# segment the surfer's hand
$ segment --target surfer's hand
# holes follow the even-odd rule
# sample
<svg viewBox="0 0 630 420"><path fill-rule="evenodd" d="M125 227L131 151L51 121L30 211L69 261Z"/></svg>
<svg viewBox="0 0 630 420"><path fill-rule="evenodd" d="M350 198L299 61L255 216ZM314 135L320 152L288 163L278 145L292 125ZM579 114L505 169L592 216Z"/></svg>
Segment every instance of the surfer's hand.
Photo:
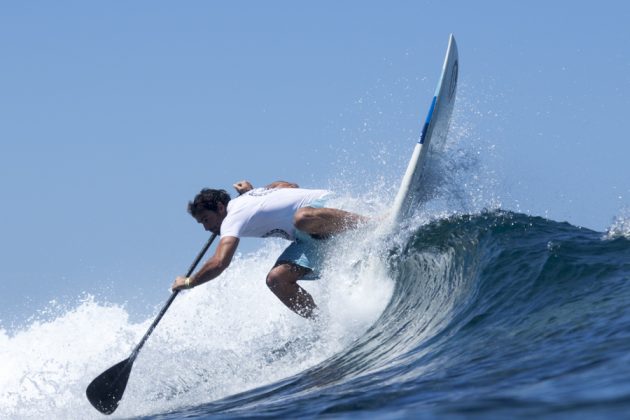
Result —
<svg viewBox="0 0 630 420"><path fill-rule="evenodd" d="M249 181L243 180L233 184L233 186L239 194L240 195L244 193L253 189L253 186Z"/></svg>
<svg viewBox="0 0 630 420"><path fill-rule="evenodd" d="M185 277L181 276L178 276L175 280L171 288L172 292L179 290L188 289L193 287L190 283L190 278Z"/></svg>

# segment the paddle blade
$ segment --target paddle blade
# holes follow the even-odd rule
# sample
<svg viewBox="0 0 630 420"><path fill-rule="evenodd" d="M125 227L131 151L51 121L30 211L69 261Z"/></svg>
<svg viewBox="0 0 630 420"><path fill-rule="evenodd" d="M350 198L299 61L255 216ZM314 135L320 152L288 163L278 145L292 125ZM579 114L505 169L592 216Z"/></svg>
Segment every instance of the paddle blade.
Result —
<svg viewBox="0 0 630 420"><path fill-rule="evenodd" d="M86 394L88 399L93 406L103 414L111 414L116 410L125 390L129 377L133 363L130 359L126 359L121 362L113 366L94 379L89 385L86 390Z"/></svg>

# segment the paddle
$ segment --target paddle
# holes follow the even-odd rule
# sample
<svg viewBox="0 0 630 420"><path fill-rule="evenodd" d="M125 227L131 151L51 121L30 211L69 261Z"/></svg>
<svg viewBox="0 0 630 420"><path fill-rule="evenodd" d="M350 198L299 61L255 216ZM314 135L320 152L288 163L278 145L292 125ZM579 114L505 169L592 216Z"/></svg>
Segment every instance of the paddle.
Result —
<svg viewBox="0 0 630 420"><path fill-rule="evenodd" d="M91 404L98 410L104 414L111 414L116 410L125 390L133 364L140 350L163 316L179 292L180 290L173 292L162 309L155 319L142 339L132 352L130 357L109 368L91 382L86 390L87 397ZM191 276L196 267L216 237L217 235L213 234L202 249L187 272L186 277Z"/></svg>

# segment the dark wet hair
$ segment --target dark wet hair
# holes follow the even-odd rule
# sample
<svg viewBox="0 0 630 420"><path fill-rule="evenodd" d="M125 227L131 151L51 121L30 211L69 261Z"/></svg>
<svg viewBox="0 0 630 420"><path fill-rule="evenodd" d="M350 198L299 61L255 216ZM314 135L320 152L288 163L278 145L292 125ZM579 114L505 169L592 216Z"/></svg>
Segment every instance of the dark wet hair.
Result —
<svg viewBox="0 0 630 420"><path fill-rule="evenodd" d="M222 203L226 207L232 197L224 190L219 190L204 188L195 196L194 200L188 203L188 211L194 218L203 210L217 211L217 207L218 203Z"/></svg>

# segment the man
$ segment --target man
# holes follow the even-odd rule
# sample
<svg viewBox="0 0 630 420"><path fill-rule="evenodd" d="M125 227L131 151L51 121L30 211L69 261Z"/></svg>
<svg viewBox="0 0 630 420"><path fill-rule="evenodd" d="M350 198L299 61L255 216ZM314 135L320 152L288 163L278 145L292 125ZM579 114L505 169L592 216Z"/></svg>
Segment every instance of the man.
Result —
<svg viewBox="0 0 630 420"><path fill-rule="evenodd" d="M172 291L194 287L218 277L230 264L241 237L281 237L293 242L280 256L267 276L266 282L271 291L290 309L299 315L309 319L315 316L317 307L311 295L296 283L316 270L321 248L321 240L368 221L365 217L338 209L324 207L326 199L331 193L326 190L303 189L292 183L277 181L264 188L254 188L248 181L242 181L233 185L241 195L233 200L225 190L203 189L188 205L188 211L206 230L222 236L214 254L195 274L188 278L178 276L172 286Z"/></svg>

